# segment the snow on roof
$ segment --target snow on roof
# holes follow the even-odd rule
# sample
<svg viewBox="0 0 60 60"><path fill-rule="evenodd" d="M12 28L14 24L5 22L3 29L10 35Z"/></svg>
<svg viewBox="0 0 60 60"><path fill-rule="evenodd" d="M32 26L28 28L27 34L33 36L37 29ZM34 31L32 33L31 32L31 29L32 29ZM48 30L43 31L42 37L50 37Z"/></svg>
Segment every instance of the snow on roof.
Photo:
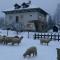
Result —
<svg viewBox="0 0 60 60"><path fill-rule="evenodd" d="M2 11L6 14L18 13L30 12L39 12L45 15L49 14L48 13L42 9L38 7L37 8L35 7L36 8L32 7L28 7L30 8L25 8L15 9L4 11Z"/></svg>

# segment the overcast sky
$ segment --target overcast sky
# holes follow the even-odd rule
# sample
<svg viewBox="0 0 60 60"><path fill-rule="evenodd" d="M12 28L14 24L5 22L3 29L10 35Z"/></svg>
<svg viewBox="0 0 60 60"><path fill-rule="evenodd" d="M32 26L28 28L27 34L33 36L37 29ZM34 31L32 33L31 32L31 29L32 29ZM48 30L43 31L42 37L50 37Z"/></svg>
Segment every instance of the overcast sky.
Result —
<svg viewBox="0 0 60 60"><path fill-rule="evenodd" d="M53 14L55 11L58 3L60 3L60 0L31 0L32 1L31 6L36 7L40 7L41 8L50 14ZM5 15L1 12L2 11L7 10L11 9L9 10L13 9L13 5L16 3L21 4L23 2L28 2L29 0L0 0L0 17L1 16Z"/></svg>

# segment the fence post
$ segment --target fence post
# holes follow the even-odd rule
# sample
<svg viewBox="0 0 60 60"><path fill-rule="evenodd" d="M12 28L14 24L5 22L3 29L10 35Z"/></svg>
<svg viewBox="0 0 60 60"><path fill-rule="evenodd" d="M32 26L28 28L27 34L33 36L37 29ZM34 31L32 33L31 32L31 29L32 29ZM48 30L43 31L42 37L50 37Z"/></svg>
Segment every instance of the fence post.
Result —
<svg viewBox="0 0 60 60"><path fill-rule="evenodd" d="M41 39L42 37L42 32L41 34Z"/></svg>
<svg viewBox="0 0 60 60"><path fill-rule="evenodd" d="M28 32L28 39L29 37L29 30Z"/></svg>
<svg viewBox="0 0 60 60"><path fill-rule="evenodd" d="M58 35L54 34L54 40L56 40L56 36Z"/></svg>
<svg viewBox="0 0 60 60"><path fill-rule="evenodd" d="M59 32L58 34L58 42L59 40Z"/></svg>
<svg viewBox="0 0 60 60"><path fill-rule="evenodd" d="M49 32L47 35L49 39Z"/></svg>
<svg viewBox="0 0 60 60"><path fill-rule="evenodd" d="M37 38L39 39L39 34L37 35L38 37Z"/></svg>
<svg viewBox="0 0 60 60"><path fill-rule="evenodd" d="M36 39L36 32L34 35L34 39Z"/></svg>
<svg viewBox="0 0 60 60"><path fill-rule="evenodd" d="M45 32L44 34L44 39L45 37Z"/></svg>
<svg viewBox="0 0 60 60"><path fill-rule="evenodd" d="M52 40L52 36L53 36L51 32L51 38Z"/></svg>

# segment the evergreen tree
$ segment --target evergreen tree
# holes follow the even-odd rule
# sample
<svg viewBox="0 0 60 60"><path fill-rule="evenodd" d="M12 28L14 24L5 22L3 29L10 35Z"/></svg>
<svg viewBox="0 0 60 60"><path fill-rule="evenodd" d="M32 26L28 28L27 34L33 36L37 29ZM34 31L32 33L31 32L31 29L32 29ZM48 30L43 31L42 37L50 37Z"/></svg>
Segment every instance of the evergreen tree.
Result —
<svg viewBox="0 0 60 60"><path fill-rule="evenodd" d="M52 29L55 24L55 23L52 18L50 14L49 16L48 21L48 29Z"/></svg>
<svg viewBox="0 0 60 60"><path fill-rule="evenodd" d="M55 13L53 17L54 20L56 24L59 24L60 22L60 2L57 6Z"/></svg>

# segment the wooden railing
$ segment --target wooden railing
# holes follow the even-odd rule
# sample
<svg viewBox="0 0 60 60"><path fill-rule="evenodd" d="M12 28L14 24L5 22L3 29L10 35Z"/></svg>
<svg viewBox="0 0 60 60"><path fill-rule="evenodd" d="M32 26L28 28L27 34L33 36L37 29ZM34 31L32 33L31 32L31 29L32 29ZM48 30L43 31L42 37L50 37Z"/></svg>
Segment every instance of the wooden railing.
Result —
<svg viewBox="0 0 60 60"><path fill-rule="evenodd" d="M35 33L34 35L34 39L38 39L47 37L53 39L54 40L58 40L59 42L60 38L60 33L46 33L48 34L44 33Z"/></svg>

